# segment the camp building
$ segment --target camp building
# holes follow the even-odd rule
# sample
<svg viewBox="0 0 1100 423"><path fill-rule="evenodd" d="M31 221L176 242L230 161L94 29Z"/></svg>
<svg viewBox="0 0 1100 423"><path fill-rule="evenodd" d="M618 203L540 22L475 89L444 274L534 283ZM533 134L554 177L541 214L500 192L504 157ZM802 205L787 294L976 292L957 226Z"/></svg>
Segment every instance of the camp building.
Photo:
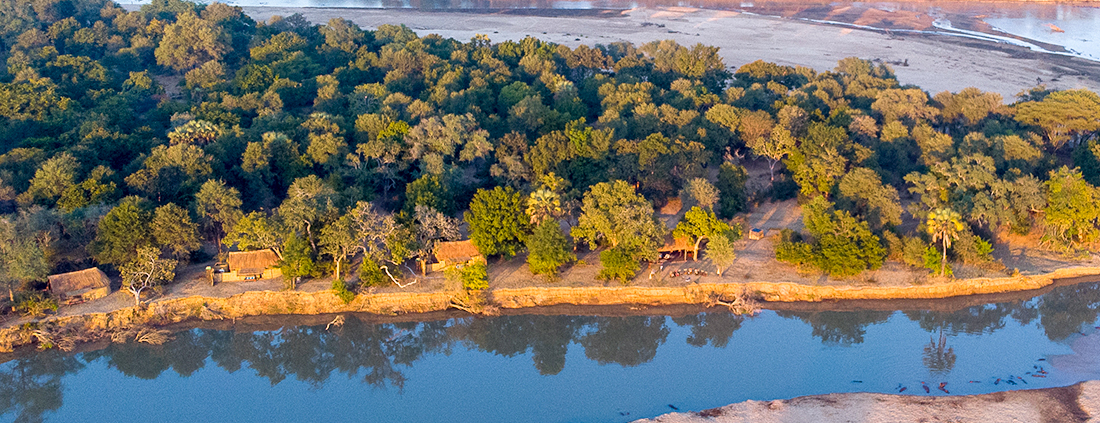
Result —
<svg viewBox="0 0 1100 423"><path fill-rule="evenodd" d="M107 275L95 266L84 270L48 276L49 290L56 296L66 299L79 298L88 301L104 297L110 294L110 281Z"/></svg>
<svg viewBox="0 0 1100 423"><path fill-rule="evenodd" d="M282 276L281 270L277 266L279 259L277 255L269 249L241 252L229 252L227 259L228 271L215 274L216 282L249 281L262 279L277 278Z"/></svg>
<svg viewBox="0 0 1100 423"><path fill-rule="evenodd" d="M454 266L458 266L476 263L485 263L486 261L471 240L457 241L441 242L437 243L433 251L436 261L431 267L431 271L441 271Z"/></svg>

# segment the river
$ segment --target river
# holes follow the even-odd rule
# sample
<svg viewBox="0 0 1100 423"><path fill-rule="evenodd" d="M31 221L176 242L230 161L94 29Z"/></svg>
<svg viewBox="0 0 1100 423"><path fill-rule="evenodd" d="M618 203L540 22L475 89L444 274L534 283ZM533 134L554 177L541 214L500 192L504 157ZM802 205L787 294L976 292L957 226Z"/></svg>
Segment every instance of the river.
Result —
<svg viewBox="0 0 1100 423"><path fill-rule="evenodd" d="M1056 287L1040 296L959 308L953 311L931 311L912 304L943 308L944 302L903 303L905 310L883 309L884 303L853 311L766 311L752 318L714 311L678 316L578 316L528 315L487 318L460 317L427 322L375 323L372 316L349 316L343 326L326 329L324 325L274 326L268 321L264 330L240 328L182 330L161 347L134 343L111 344L76 353L48 351L10 355L0 367L0 421L432 421L617 422L658 415L673 410L700 410L751 399L764 400L838 392L868 392L941 395L940 382L951 395L1058 386L1098 378L1100 282Z"/></svg>

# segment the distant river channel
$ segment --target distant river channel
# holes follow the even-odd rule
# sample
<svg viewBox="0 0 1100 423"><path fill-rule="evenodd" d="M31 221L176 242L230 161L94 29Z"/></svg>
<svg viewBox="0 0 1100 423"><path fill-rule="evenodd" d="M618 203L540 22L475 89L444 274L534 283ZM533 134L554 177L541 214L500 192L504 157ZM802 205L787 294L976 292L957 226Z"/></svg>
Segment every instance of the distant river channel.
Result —
<svg viewBox="0 0 1100 423"><path fill-rule="evenodd" d="M1041 296L993 297L921 302L799 305L750 317L735 316L723 311L667 315L604 316L526 315L485 318L464 317L422 322L377 323L377 317L348 315L342 326L280 324L278 318L263 319L264 330L247 329L248 323L223 323L223 329L192 329L174 333L174 339L161 346L131 343L87 346L81 353L23 351L0 359L0 421L98 422L109 421L436 422L623 422L678 410L701 410L747 400L766 400L840 392L900 393L904 395L962 395L1068 385L1084 380L1100 379L1100 282L1088 282L1047 289Z"/></svg>
<svg viewBox="0 0 1100 423"><path fill-rule="evenodd" d="M1100 62L1100 3L1009 2L963 1L861 2L811 0L772 1L736 0L647 0L643 1L621 0L228 0L227 4L245 6L404 9L417 9L427 11L469 11L602 9L623 10L641 7L690 7L721 10L731 10L798 20L863 27L867 29L889 29L900 32L921 32L982 39L1025 46L1037 51L1076 56ZM889 18L884 23L871 18L858 12L875 9L888 12L903 11L932 17L915 26L903 23L909 19ZM124 3L141 4L150 0L129 0Z"/></svg>

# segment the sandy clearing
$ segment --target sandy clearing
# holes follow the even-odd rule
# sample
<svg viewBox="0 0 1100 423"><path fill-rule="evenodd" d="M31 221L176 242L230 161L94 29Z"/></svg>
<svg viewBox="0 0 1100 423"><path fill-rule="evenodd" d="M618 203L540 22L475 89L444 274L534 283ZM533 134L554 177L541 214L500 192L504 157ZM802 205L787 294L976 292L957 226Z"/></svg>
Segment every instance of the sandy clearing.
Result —
<svg viewBox="0 0 1100 423"><path fill-rule="evenodd" d="M689 8L641 8L625 11L618 17L576 16L540 16L399 10L335 8L244 7L245 13L258 20L266 20L275 15L286 16L299 12L312 22L321 23L337 17L346 18L365 28L375 28L383 24L405 24L421 35L434 34L466 41L476 34L487 34L493 41L516 40L529 36L574 47L581 44L605 44L622 41L640 44L656 40L671 39L685 45L704 44L718 46L727 65L734 68L756 60L765 60L785 65L810 67L820 71L833 69L839 59L852 56L889 62L907 62L909 66L894 66L899 79L904 84L918 85L933 94L944 90L957 91L970 86L1000 94L1011 101L1015 94L1036 84L1040 79L1050 87L1060 89L1085 88L1100 92L1100 64L1080 59L1032 52L1021 47L943 36L899 36L870 31L741 13Z"/></svg>

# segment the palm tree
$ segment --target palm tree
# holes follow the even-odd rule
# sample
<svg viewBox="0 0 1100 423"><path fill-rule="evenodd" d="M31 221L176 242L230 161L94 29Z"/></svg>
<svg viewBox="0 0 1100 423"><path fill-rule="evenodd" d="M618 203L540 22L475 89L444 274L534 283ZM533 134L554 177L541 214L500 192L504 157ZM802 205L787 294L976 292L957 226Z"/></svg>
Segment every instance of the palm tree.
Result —
<svg viewBox="0 0 1100 423"><path fill-rule="evenodd" d="M959 237L965 227L960 214L949 208L943 208L933 211L928 215L927 226L927 230L933 242L942 242L943 255L941 261L941 275L946 275L946 253L952 242Z"/></svg>
<svg viewBox="0 0 1100 423"><path fill-rule="evenodd" d="M561 205L560 196L556 193L546 188L533 191L527 201L527 212L533 225L537 225L546 219L555 218L561 215L563 211Z"/></svg>

